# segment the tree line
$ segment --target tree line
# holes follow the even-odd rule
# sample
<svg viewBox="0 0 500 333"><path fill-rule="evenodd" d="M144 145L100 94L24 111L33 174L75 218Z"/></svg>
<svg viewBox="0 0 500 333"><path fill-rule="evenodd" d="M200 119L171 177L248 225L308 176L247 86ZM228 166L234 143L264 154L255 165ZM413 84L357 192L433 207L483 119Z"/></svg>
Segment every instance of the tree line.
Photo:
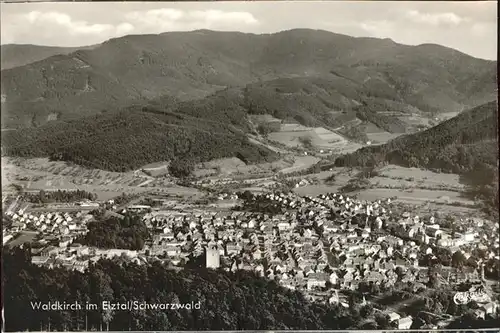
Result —
<svg viewBox="0 0 500 333"><path fill-rule="evenodd" d="M423 167L462 174L478 168L489 166L496 166L498 158L498 143L497 127L498 111L495 103L489 103L463 113L426 131L410 135L401 136L383 145L365 147L354 152L337 158L336 166L374 166L386 163L398 164L409 167Z"/></svg>
<svg viewBox="0 0 500 333"><path fill-rule="evenodd" d="M113 216L103 217L97 221L88 222L88 233L76 239L74 242L93 247L108 249L117 249L140 250L144 247L144 242L150 238L149 230L139 215L126 214L123 219Z"/></svg>
<svg viewBox="0 0 500 333"><path fill-rule="evenodd" d="M83 190L69 191L64 190L50 191L46 191L42 190L37 193L23 193L23 200L33 203L43 204L47 203L58 202L72 202L84 200L90 200L92 201L97 199L97 195Z"/></svg>
<svg viewBox="0 0 500 333"><path fill-rule="evenodd" d="M359 290L348 292L347 299L350 307L347 309L338 304L327 304L308 301L301 292L283 288L276 281L265 279L250 271L227 272L221 269L215 270L187 265L184 270L177 270L159 260L150 259L149 263L140 265L126 260L102 260L91 264L84 273L56 267L52 269L31 264L30 248L15 248L4 252L2 281L4 288L4 305L7 331L62 330L66 331L91 330L247 330L306 329L310 330L331 329L390 329L395 327L384 312L386 305L396 300L415 298L415 291L409 286L390 293L378 303L363 305L359 304L366 292L374 293L377 286L361 284ZM467 328L495 327L495 317L489 316L484 320L475 319L472 313L474 306L458 305L452 301L452 292L437 289L424 297L417 296L406 311L416 318L412 328L420 328L437 322L435 318L427 313L447 313L457 317L453 327ZM200 302L200 309L159 310L108 310L101 307L102 301L117 302L137 301L152 304ZM58 302L86 304L98 304L98 308L70 311L42 311L33 308L31 302ZM190 261L203 262L193 257Z"/></svg>
<svg viewBox="0 0 500 333"><path fill-rule="evenodd" d="M26 157L49 157L53 160L72 162L86 167L121 172L136 169L153 162L178 159L196 163L214 159L242 155L248 163L271 161L276 158L276 154L266 148L249 143L243 127L226 109L213 114L209 112L213 108L189 107L181 105L183 113L170 112L158 110L151 106L87 117L74 121L49 123L43 126L25 131L12 131L1 134L7 155Z"/></svg>
<svg viewBox="0 0 500 333"><path fill-rule="evenodd" d="M362 318L337 305L328 305L308 302L301 293L283 288L274 281L263 279L252 272L240 271L234 273L221 270L191 269L176 271L158 261L144 265L105 260L90 265L89 269L83 273L59 268L51 269L31 265L28 251L17 248L4 256L4 296L6 327L7 331L40 330L90 330L95 329L126 330L241 330L296 329L340 329L355 328ZM125 302L131 300L150 303L183 303L200 302L201 310L174 310L160 311L156 310L108 311L102 309L73 311L41 311L32 308L30 301L44 302L59 301L100 304L105 300L112 302Z"/></svg>

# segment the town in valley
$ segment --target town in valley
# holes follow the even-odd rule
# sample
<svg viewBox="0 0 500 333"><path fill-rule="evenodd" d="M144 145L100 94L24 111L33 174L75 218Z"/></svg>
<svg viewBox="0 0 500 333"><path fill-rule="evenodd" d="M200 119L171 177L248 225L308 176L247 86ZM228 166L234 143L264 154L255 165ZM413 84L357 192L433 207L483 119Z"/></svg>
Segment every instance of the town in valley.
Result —
<svg viewBox="0 0 500 333"><path fill-rule="evenodd" d="M427 3L413 2L246 2L112 3L91 1L79 4L1 4L1 115L2 215L2 331L124 331L355 330L368 331L460 329L497 329L500 317L500 280L497 37L496 2Z"/></svg>

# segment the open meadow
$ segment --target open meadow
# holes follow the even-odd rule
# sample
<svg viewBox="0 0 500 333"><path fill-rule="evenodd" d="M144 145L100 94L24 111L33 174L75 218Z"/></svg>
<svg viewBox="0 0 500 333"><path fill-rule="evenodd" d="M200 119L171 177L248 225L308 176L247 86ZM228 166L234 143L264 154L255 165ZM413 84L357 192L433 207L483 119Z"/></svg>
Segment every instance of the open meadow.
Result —
<svg viewBox="0 0 500 333"><path fill-rule="evenodd" d="M308 127L297 124L281 124L281 129L277 132L271 132L268 136L271 141L277 142L290 148L304 147L304 140L308 140L310 142L311 146L318 150L328 150L340 154L354 151L362 147L362 145L352 142L340 135L322 127Z"/></svg>
<svg viewBox="0 0 500 333"><path fill-rule="evenodd" d="M150 192L153 188L158 189L169 188L167 192L175 194L177 186L167 179L156 179L139 170L123 173L106 171L94 169L88 169L72 164L40 158L27 159L21 158L6 158L2 157L2 191L12 191L11 183L23 186L26 191L36 191L43 190L47 191L64 190L82 190L97 194L99 200L107 200L123 193L132 194ZM190 189L186 195L192 196L198 190ZM185 192L178 189L181 194Z"/></svg>
<svg viewBox="0 0 500 333"><path fill-rule="evenodd" d="M392 165L388 165L377 170L377 175L371 178L366 178L366 182L361 188L353 190L347 190L349 194L356 195L359 199L372 201L380 199L396 197L398 202L419 206L424 205L431 205L437 209L452 212L467 212L474 211L477 207L473 201L463 196L465 185L461 184L459 175L453 174L443 174L416 168L408 168ZM303 186L293 190L298 194L314 196L330 192L342 192L348 189L348 185L355 179L360 170L344 168L335 168L331 171L326 171L313 175L320 180L320 184ZM333 174L336 179L332 182L325 182Z"/></svg>

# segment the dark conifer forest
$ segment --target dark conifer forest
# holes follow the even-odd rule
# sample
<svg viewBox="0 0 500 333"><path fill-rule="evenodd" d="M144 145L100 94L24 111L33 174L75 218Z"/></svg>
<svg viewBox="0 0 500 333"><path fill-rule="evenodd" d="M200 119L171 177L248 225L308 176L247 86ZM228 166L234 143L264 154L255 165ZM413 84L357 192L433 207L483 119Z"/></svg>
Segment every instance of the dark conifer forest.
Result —
<svg viewBox="0 0 500 333"><path fill-rule="evenodd" d="M93 265L84 273L62 269L40 268L29 263L29 253L18 248L14 252L5 254L3 279L5 292L4 301L9 306L5 308L6 330L13 331L48 329L50 319L51 330L85 330L86 321L88 330L109 326L109 330L230 330L253 329L317 329L328 328L335 329L355 327L357 319L339 307L309 303L300 293L291 291L279 286L276 282L260 278L253 273L244 271L233 273L201 269L176 271L159 262L143 265L128 263L121 264L116 260L102 260ZM110 314L99 311L47 311L33 310L30 301L46 302L50 301L90 303L101 303L104 299L113 302L135 301L153 303L180 303L201 302L200 310L136 311L116 311Z"/></svg>
<svg viewBox="0 0 500 333"><path fill-rule="evenodd" d="M75 242L85 245L105 249L117 249L140 250L144 247L145 241L150 238L150 234L145 224L140 216L126 214L123 219L114 216L106 217L88 224L88 231L86 235L76 239Z"/></svg>
<svg viewBox="0 0 500 333"><path fill-rule="evenodd" d="M23 193L23 199L29 202L34 203L40 203L42 204L54 202L72 202L84 200L96 200L97 196L96 194L81 190L71 191L60 190L54 191L49 191L49 192L41 190L39 193Z"/></svg>
<svg viewBox="0 0 500 333"><path fill-rule="evenodd" d="M52 269L31 265L29 249L16 248L4 253L2 281L4 289L6 331L43 330L59 331L108 330L120 331L133 330L223 330L317 329L392 329L391 325L383 313L375 314L375 321L366 323L363 316L372 313L374 309L356 306L348 309L336 304L324 304L307 301L300 292L290 290L280 286L273 280L265 279L249 271L229 272L188 266L183 270L174 269L168 264L158 260L150 263L133 263L126 259L101 260L91 265L84 273L58 268ZM483 328L495 327L495 320L489 317L485 320L477 320L462 306L453 306L452 295L436 290L436 294L415 303L410 312L419 319L416 323L427 321L425 313L446 306L448 312L460 316L451 327ZM104 301L125 303L129 301L145 302L150 304L171 303L183 304L200 302L200 309L158 310L103 310L101 306L94 310L43 311L34 309L31 302L58 302L86 304L100 304ZM354 304L361 302L362 293L353 292L349 297L349 303ZM394 297L406 297L404 292L397 292Z"/></svg>

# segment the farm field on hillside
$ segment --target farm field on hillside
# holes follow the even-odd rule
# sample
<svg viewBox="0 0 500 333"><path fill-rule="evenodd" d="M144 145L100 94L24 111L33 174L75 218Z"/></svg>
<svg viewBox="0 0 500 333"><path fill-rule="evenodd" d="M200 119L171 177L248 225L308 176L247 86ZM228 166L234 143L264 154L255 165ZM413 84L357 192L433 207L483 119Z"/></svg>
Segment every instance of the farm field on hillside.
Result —
<svg viewBox="0 0 500 333"><path fill-rule="evenodd" d="M16 238L12 240L8 243L8 247L13 248L20 245L25 243L29 243L36 239L36 238L38 234L37 232L25 231L19 234Z"/></svg>
<svg viewBox="0 0 500 333"><path fill-rule="evenodd" d="M268 135L269 139L291 148L299 147L303 147L302 140L306 139L310 140L312 147L318 150L330 150L336 153L345 153L354 151L362 147L362 145L351 142L342 136L322 127L308 127L296 124L282 124L280 132L273 132Z"/></svg>
<svg viewBox="0 0 500 333"><path fill-rule="evenodd" d="M317 163L320 159L316 157L312 156L299 156L294 158L294 163L290 167L284 168L279 171L282 173L290 173L292 172L304 170L312 166Z"/></svg>
<svg viewBox="0 0 500 333"><path fill-rule="evenodd" d="M44 158L27 159L19 158L2 158L2 190L6 191L11 190L10 184L15 183L25 187L27 191L49 190L74 190L78 189L96 193L101 201L114 197L123 193L139 193L149 191L156 181L156 185L169 185L168 180L158 181L151 177L139 171L134 171L125 173L111 172L93 169L89 169L59 161L54 162Z"/></svg>
<svg viewBox="0 0 500 333"><path fill-rule="evenodd" d="M293 162L282 159L275 162L258 164L252 165L248 165L236 157L231 158L218 159L207 162L201 163L195 168L194 174L196 177L211 176L227 176L235 174L260 174L271 173L277 170L291 166Z"/></svg>
<svg viewBox="0 0 500 333"><path fill-rule="evenodd" d="M378 170L379 176L389 179L410 179L415 182L424 181L428 184L433 185L438 185L440 184L463 189L463 185L460 182L460 176L456 174L438 173L428 170L421 169L417 168L407 168L399 166L393 165L388 165Z"/></svg>
<svg viewBox="0 0 500 333"><path fill-rule="evenodd" d="M409 190L401 190L373 188L360 191L357 194L360 199L365 200L373 201L378 199L389 198L394 196L398 198L398 200L403 202L420 204L429 201L436 203L447 204L451 204L454 202L468 206L475 204L471 201L460 197L459 193L450 191L430 190L411 189Z"/></svg>
<svg viewBox="0 0 500 333"><path fill-rule="evenodd" d="M452 174L442 174L415 168L408 168L392 165L388 165L378 170L378 175L368 179L368 185L363 189L348 193L357 195L361 200L375 200L384 198L397 197L397 201L404 203L415 205L429 204L451 211L469 211L476 208L474 202L461 196L466 187L460 183L460 175ZM313 196L330 192L340 192L360 170L343 168L335 168L331 171L325 171L311 176L320 180L321 184L309 185L294 189L295 192L301 195L308 195ZM333 183L325 184L325 180L332 174L336 175Z"/></svg>
<svg viewBox="0 0 500 333"><path fill-rule="evenodd" d="M381 132L379 133L367 133L368 140L369 139L372 143L373 144L382 144L387 142L401 135L402 134L397 133Z"/></svg>

